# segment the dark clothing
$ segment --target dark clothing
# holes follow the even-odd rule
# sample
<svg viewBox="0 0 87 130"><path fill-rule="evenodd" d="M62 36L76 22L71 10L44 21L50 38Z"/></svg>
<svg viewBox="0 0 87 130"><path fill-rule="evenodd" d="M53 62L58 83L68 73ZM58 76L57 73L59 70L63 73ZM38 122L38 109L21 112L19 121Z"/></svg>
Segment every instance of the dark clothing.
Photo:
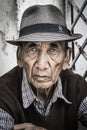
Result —
<svg viewBox="0 0 87 130"><path fill-rule="evenodd" d="M34 105L32 103L31 106L26 109L23 108L22 99L21 82L22 84L22 68L21 70L18 66L0 78L0 108L4 109L6 111L11 114L11 116L15 119L15 123L17 124L19 123L30 122L38 126L40 126L45 128L48 130L77 130L78 126L78 110L79 106L82 101L87 95L87 84L85 80L80 76L76 74L75 74L69 70L62 71L60 75L62 83L63 88L63 94L68 100L68 101L72 102L72 104L68 104L63 101L62 99L58 98L56 102L53 104L50 112L48 116L46 117L43 116L38 113L35 109Z"/></svg>

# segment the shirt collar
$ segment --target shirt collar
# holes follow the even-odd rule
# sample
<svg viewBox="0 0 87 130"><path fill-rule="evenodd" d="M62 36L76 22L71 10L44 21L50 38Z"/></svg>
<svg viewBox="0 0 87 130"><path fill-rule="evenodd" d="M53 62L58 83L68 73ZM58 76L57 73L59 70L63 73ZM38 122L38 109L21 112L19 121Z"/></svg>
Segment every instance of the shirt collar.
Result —
<svg viewBox="0 0 87 130"><path fill-rule="evenodd" d="M24 69L23 68L23 72L22 87L22 93L23 107L26 108L30 106L34 101L35 99L38 100L31 87L27 80L26 75L26 73ZM70 104L72 103L68 101L64 96L62 92L62 85L60 77L58 79L57 85L55 89L52 97L50 102L52 103L56 102L57 98L60 98L64 100L64 102L68 103L66 104Z"/></svg>

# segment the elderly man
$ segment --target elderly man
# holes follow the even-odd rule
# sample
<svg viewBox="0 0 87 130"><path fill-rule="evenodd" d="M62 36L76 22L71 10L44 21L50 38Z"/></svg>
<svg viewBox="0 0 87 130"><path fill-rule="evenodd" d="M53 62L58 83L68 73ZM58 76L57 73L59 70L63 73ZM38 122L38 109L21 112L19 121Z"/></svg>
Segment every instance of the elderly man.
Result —
<svg viewBox="0 0 87 130"><path fill-rule="evenodd" d="M0 78L0 130L12 130L10 129L18 130L78 130L78 120L80 120L83 125L87 127L87 84L85 80L80 76L74 73L67 69L68 67L71 53L71 49L68 46L68 41L79 39L82 36L79 34L71 34L67 28L65 23L64 18L60 10L56 7L52 5L36 5L29 8L25 11L23 15L22 20L19 39L12 41L7 41L10 43L18 46L17 54L17 58L18 66L17 66L9 72Z"/></svg>

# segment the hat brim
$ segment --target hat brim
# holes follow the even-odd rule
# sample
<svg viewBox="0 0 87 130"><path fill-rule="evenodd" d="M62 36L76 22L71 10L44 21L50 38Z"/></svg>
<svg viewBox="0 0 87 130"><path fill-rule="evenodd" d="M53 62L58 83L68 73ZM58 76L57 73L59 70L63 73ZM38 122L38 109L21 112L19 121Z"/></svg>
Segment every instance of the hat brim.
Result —
<svg viewBox="0 0 87 130"><path fill-rule="evenodd" d="M80 34L74 34L70 36L65 34L61 34L57 33L59 34L55 33L35 33L27 35L20 37L18 38L20 39L14 40L7 40L7 42L14 45L18 45L24 42L35 41L71 41L76 40L81 38L83 36Z"/></svg>

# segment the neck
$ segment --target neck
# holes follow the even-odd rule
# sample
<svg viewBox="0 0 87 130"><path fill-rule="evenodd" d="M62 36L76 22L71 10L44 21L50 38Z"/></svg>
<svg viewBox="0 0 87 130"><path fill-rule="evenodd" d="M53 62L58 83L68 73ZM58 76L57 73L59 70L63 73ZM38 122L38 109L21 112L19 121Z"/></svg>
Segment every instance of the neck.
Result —
<svg viewBox="0 0 87 130"><path fill-rule="evenodd" d="M37 89L37 97L40 101L42 105L44 105L46 101L48 96L51 89L51 88L47 89Z"/></svg>

